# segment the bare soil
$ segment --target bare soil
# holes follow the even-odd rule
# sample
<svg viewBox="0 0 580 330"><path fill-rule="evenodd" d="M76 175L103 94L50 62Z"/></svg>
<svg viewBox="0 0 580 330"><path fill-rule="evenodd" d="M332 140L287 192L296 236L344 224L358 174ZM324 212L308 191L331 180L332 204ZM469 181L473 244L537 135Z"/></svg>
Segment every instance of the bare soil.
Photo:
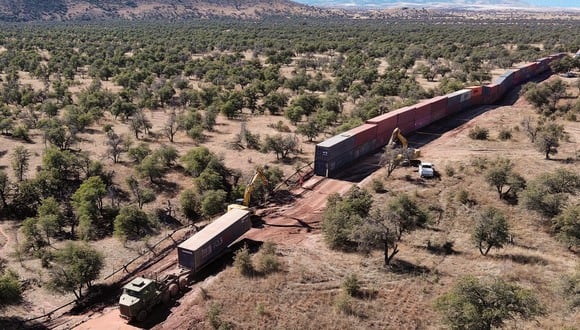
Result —
<svg viewBox="0 0 580 330"><path fill-rule="evenodd" d="M577 163L567 163L569 159L578 159L580 122L564 122L570 140L563 142L554 160L545 160L532 146L523 132L517 128L524 117L535 115L531 106L514 94L505 105L481 107L476 117L459 117L465 124L444 133L427 131L409 137L410 143L421 147L422 158L434 163L441 176L434 180L419 179L415 168L399 168L389 178L379 169L358 185L369 187L374 178L384 182L387 193L375 195L380 206L404 191L423 201L425 206L441 206L445 211L431 228L417 231L405 237L394 268L383 268L380 253L367 256L340 253L327 249L320 233L322 216L327 198L331 193L345 193L353 182L327 179L317 182L308 182L288 195L289 201L268 205L258 211L263 223L244 237L251 241L271 241L277 243L284 270L273 275L248 279L239 276L231 266L207 276L146 327L155 329L208 328L207 311L214 302L221 307L220 318L242 328L314 328L321 329L344 328L437 328L441 325L431 305L460 275L471 274L481 277L500 276L534 289L548 308L548 314L534 321L507 324L512 328L560 328L580 323L580 312L569 310L558 291L558 281L563 274L572 272L578 257L558 244L548 233L548 226L535 215L516 206L510 206L498 201L496 193L483 181L481 172L471 165L476 157L509 157L516 165L516 170L528 179L559 167L577 170ZM17 247L22 236L15 221L5 221L0 224L0 257L9 261L9 267L17 270L26 286L23 305L2 310L1 315L28 317L40 315L73 299L72 295L57 295L41 286L48 276L41 268L39 260L24 257L18 262ZM227 166L241 171L247 181L257 167L268 163L280 166L287 176L313 159L314 143L301 142L301 154L288 162L276 161L274 154L263 154L254 150L232 150L230 146L240 131L242 120L227 120L220 116L214 131L208 133L204 145L223 158ZM481 257L469 240L471 217L482 205L495 205L506 213L514 230L514 244L500 251L492 251L487 258ZM78 148L89 151L115 171L115 183L124 187L124 179L133 173L132 165L125 155L117 165L105 157L105 136L101 128L106 124L112 124L116 133L130 135L128 124L106 117L83 133ZM130 328L119 316L116 307L100 306L89 313L75 316L67 315L49 324L51 328L67 329L77 326L83 329ZM145 250L145 242L124 245L113 237L92 244L106 254L105 276ZM178 170L167 174L168 187L157 188L157 200L146 209L164 208L168 202L177 207L180 191L193 185L191 180ZM368 295L350 302L355 312L351 316L336 310L342 280L351 273L358 274ZM153 125L151 135L138 137L154 149L162 143L170 144L160 133L170 112L166 109L146 112ZM281 116L247 116L246 128L262 136L279 134L272 126L279 122L294 128ZM45 148L40 132L31 130L32 143L24 145L31 153L29 178L35 174ZM12 176L9 151L22 142L0 135L0 143L7 152L0 157L0 166ZM154 273L174 270L176 255L172 253L143 272ZM468 139L468 131L477 125L489 129L491 138L485 142ZM172 145L183 155L195 144L181 131ZM442 255L427 249L428 244L436 245L453 241L454 254ZM459 204L454 198L458 190L465 190L477 203L472 207ZM501 128L512 128L513 139L501 142L497 137ZM23 74L22 79L35 88L42 88L37 81ZM73 87L77 92L89 85L89 80L79 78L79 84ZM563 101L573 102L578 96L578 89L570 88L571 99ZM454 176L445 175L446 166L454 169ZM165 231L149 240L153 243L165 235ZM115 89L114 85L104 82L106 88ZM562 78L571 84L574 78ZM355 105L347 101L349 110ZM424 145L424 136L431 136Z"/></svg>

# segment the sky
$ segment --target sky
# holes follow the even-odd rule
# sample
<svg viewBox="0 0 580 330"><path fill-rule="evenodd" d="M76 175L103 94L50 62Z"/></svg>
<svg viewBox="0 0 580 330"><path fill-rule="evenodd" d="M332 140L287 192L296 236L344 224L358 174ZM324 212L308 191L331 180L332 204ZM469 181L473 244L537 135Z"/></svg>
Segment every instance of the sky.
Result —
<svg viewBox="0 0 580 330"><path fill-rule="evenodd" d="M352 7L354 5L365 7L371 6L374 7L388 7L389 4L406 2L411 3L425 3L433 2L446 3L462 2L466 4L481 3L485 2L492 3L497 3L502 1L500 0L424 0L293 0L297 2L317 6L348 6ZM571 8L580 9L580 0L518 0L514 1L507 0L506 2L514 3L515 2L527 3L531 7L541 7L564 8ZM386 6L382 6L383 2Z"/></svg>

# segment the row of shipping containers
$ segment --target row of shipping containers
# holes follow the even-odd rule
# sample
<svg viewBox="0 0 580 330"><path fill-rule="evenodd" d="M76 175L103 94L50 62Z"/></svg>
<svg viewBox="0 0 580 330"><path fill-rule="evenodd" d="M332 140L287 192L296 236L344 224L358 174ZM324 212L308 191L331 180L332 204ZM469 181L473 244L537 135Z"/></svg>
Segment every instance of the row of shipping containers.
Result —
<svg viewBox="0 0 580 330"><path fill-rule="evenodd" d="M185 268L195 273L224 253L228 246L235 241L251 228L250 210L232 209L208 225L188 239L178 245L177 251L178 257L178 263L181 268Z"/></svg>
<svg viewBox="0 0 580 330"><path fill-rule="evenodd" d="M403 135L408 135L432 123L475 106L494 103L501 99L503 95L514 87L550 69L549 65L551 61L561 58L566 55L562 53L549 56L508 71L497 78L491 84L480 86L473 86L445 95L426 100L414 105L404 107L378 116L368 120L363 125L332 137L316 145L314 169L316 175L322 176L333 177L344 167L364 156L373 152L387 144L394 129L398 127Z"/></svg>

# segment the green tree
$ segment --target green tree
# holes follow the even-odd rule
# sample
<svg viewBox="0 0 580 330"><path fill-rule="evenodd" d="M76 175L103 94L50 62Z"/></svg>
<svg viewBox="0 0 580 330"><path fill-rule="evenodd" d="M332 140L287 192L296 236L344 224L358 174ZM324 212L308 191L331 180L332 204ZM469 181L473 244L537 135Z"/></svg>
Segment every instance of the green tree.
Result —
<svg viewBox="0 0 580 330"><path fill-rule="evenodd" d="M185 189L180 195L180 204L182 212L183 212L188 220L192 221L196 221L201 215L201 203L199 195L192 189Z"/></svg>
<svg viewBox="0 0 580 330"><path fill-rule="evenodd" d="M22 300L22 287L20 284L18 277L16 273L12 271L4 271L0 276L0 308L8 305L19 304Z"/></svg>
<svg viewBox="0 0 580 330"><path fill-rule="evenodd" d="M30 158L30 152L22 146L18 146L13 150L12 159L12 167L14 171L14 174L18 181L23 181L25 174L28 170Z"/></svg>
<svg viewBox="0 0 580 330"><path fill-rule="evenodd" d="M316 138L322 131L321 126L320 128L318 124L314 118L309 118L309 120L304 124L302 124L298 125L296 132L297 133L306 137L307 137L309 142L312 142L314 138Z"/></svg>
<svg viewBox="0 0 580 330"><path fill-rule="evenodd" d="M352 236L354 231L364 220L369 214L373 201L370 193L353 186L343 197L337 194L329 196L326 209L324 213L324 219L322 229L325 241L332 249L346 249L352 246L354 242Z"/></svg>
<svg viewBox="0 0 580 330"><path fill-rule="evenodd" d="M442 313L444 322L452 329L488 330L502 327L506 320L519 318L528 319L544 313L544 309L531 291L513 284L507 283L500 279L496 279L490 282L483 282L472 276L468 276L459 280L450 291L437 299L434 307Z"/></svg>
<svg viewBox="0 0 580 330"><path fill-rule="evenodd" d="M565 244L567 244L570 249L580 247L580 204L576 204L568 207L558 216L553 220L553 229L556 234L558 239Z"/></svg>
<svg viewBox="0 0 580 330"><path fill-rule="evenodd" d="M227 194L224 190L210 190L206 191L202 197L200 210L203 215L208 218L217 214L224 211L226 202Z"/></svg>
<svg viewBox="0 0 580 330"><path fill-rule="evenodd" d="M575 195L580 189L580 176L574 172L564 169L559 169L552 173L545 173L532 180L522 193L522 205L526 208L537 212L543 216L550 219L560 214L564 205L565 205L569 195Z"/></svg>
<svg viewBox="0 0 580 330"><path fill-rule="evenodd" d="M157 180L163 178L167 170L166 166L157 154L152 154L145 157L141 162L141 163L135 166L135 171L143 177L149 178L150 182L153 183Z"/></svg>
<svg viewBox="0 0 580 330"><path fill-rule="evenodd" d="M51 287L58 292L72 292L78 300L82 297L82 290L85 286L91 289L93 281L97 279L104 265L104 258L102 254L87 244L80 244L69 242L62 249L54 252L55 263L51 268Z"/></svg>
<svg viewBox="0 0 580 330"><path fill-rule="evenodd" d="M139 208L133 205L129 205L121 208L119 213L114 220L114 235L123 240L137 240L156 232L158 226L157 221Z"/></svg>
<svg viewBox="0 0 580 330"><path fill-rule="evenodd" d="M367 253L374 248L381 248L383 252L384 264L389 265L394 256L399 252L398 245L398 241L400 240L397 219L394 213L389 211L374 209L353 231L350 237L353 241L357 242L359 250Z"/></svg>
<svg viewBox="0 0 580 330"><path fill-rule="evenodd" d="M7 197L10 190L10 181L7 174L4 170L0 169L0 201L2 202L2 206L3 208L7 206Z"/></svg>
<svg viewBox="0 0 580 330"><path fill-rule="evenodd" d="M284 107L286 107L288 101L288 97L285 93L273 92L263 98L263 104L264 108L268 110L272 115L276 115L280 113Z"/></svg>
<svg viewBox="0 0 580 330"><path fill-rule="evenodd" d="M151 154L151 150L148 145L147 143L142 142L137 145L137 146L129 148L128 151L128 155L132 160L133 162L137 163L141 163L145 157L146 157Z"/></svg>
<svg viewBox="0 0 580 330"><path fill-rule="evenodd" d="M204 147L197 147L192 149L187 153L181 157L181 161L186 172L194 177L198 177L211 163L221 163L215 154L212 153L208 148Z"/></svg>
<svg viewBox="0 0 580 330"><path fill-rule="evenodd" d="M284 136L280 134L273 136L266 136L263 143L262 148L262 152L274 152L278 160L287 158L290 153L296 153L298 146L298 142L295 136L288 135Z"/></svg>
<svg viewBox="0 0 580 330"><path fill-rule="evenodd" d="M137 179L131 175L125 180L138 205L139 209L142 209L143 205L154 201L156 197L155 193L152 189L140 187L139 183Z"/></svg>
<svg viewBox="0 0 580 330"><path fill-rule="evenodd" d="M525 179L517 173L513 171L514 164L508 158L497 158L491 165L485 174L485 178L489 185L496 188L500 199L506 199L507 196L517 196L518 192L525 188Z"/></svg>
<svg viewBox="0 0 580 330"><path fill-rule="evenodd" d="M542 152L545 156L545 159L550 159L550 155L558 153L559 142L565 135L563 126L554 123L550 123L540 128L537 135L534 143L538 151Z"/></svg>
<svg viewBox="0 0 580 330"><path fill-rule="evenodd" d="M488 207L479 214L477 221L472 233L472 239L482 255L486 256L492 247L498 248L502 248L504 244L508 243L510 239L510 235L509 226L502 212L496 208Z"/></svg>
<svg viewBox="0 0 580 330"><path fill-rule="evenodd" d="M398 232L398 239L400 240L404 232L409 232L425 225L429 219L428 214L418 205L416 201L412 199L406 194L400 194L388 203L388 210L392 213Z"/></svg>
<svg viewBox="0 0 580 330"><path fill-rule="evenodd" d="M103 198L106 194L106 187L101 178L97 176L93 176L84 181L73 195L72 198L72 206L79 220L79 235L84 239L93 239L99 235L106 228L99 228L97 221L102 216L103 206ZM74 232L74 225L71 231Z"/></svg>

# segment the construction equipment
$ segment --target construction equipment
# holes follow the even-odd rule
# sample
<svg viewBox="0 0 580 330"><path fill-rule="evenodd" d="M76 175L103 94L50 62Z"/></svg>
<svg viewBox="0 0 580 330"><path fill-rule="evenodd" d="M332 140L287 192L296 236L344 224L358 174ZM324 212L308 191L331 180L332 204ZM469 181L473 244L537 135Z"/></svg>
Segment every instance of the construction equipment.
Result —
<svg viewBox="0 0 580 330"><path fill-rule="evenodd" d="M142 277L137 277L123 287L123 292L119 300L120 315L124 318L133 321L143 322L147 317L149 312L158 304L162 302L167 303L180 292L180 283L182 290L187 284L187 277L188 271L183 271L183 273L173 274L168 274L160 280Z"/></svg>
<svg viewBox="0 0 580 330"><path fill-rule="evenodd" d="M243 199L237 201L241 204L232 204L228 205L228 211L235 209L250 210L249 206L252 193L255 190L256 180L260 179L262 183L267 184L268 180L261 168L257 168L255 173L251 180L245 188L244 195Z"/></svg>
<svg viewBox="0 0 580 330"><path fill-rule="evenodd" d="M420 149L410 148L408 146L408 141L402 134L398 127L393 130L387 146L393 148L395 145L397 139L399 141L402 147L402 153L396 156L399 159L403 159L403 165L412 165L415 163L419 163L418 159L420 156Z"/></svg>
<svg viewBox="0 0 580 330"><path fill-rule="evenodd" d="M250 211L234 209L223 215L177 246L178 268L158 279L157 276L149 276L137 277L123 287L123 292L119 300L120 315L130 321L143 322L148 316L150 311L160 303L166 304L178 295L180 291L186 289L196 274L227 252L230 246L251 228Z"/></svg>

